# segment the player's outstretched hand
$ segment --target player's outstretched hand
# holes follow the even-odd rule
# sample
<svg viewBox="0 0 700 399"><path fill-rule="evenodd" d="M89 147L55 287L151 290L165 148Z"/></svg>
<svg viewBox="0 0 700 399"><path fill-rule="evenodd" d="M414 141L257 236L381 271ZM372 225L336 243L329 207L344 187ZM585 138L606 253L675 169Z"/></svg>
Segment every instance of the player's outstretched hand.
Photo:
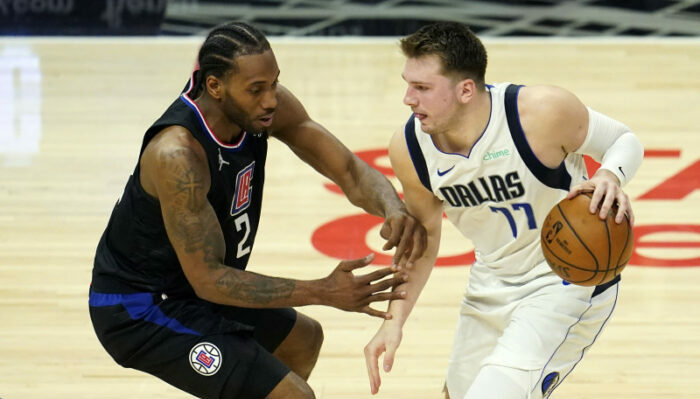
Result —
<svg viewBox="0 0 700 399"><path fill-rule="evenodd" d="M402 330L395 322L388 326L386 321L373 338L366 346L364 350L368 375L369 376L371 393L374 395L378 392L381 382L378 366L379 357L384 353L383 364L383 368L385 372L389 372L392 368L396 351L402 339Z"/></svg>
<svg viewBox="0 0 700 399"><path fill-rule="evenodd" d="M363 258L351 260L342 260L329 276L321 280L324 285L322 303L343 310L364 313L389 320L392 316L387 312L383 312L372 308L368 305L374 302L401 299L405 298L405 291L384 292L407 281L407 275L398 271L398 267L394 266L380 269L363 275L355 275L352 271L369 265L374 258L374 253Z"/></svg>
<svg viewBox="0 0 700 399"><path fill-rule="evenodd" d="M382 250L387 250L396 247L395 253L391 264L403 267L411 268L414 261L421 257L427 246L427 232L423 225L403 208L388 215L384 222L380 231L381 237L387 240Z"/></svg>
<svg viewBox="0 0 700 399"><path fill-rule="evenodd" d="M605 219L610 210L616 201L618 205L618 210L615 219L616 223L622 223L625 213L629 216L630 225L634 226L634 216L628 196L621 189L618 178L611 172L605 169L599 169L590 179L583 182L572 187L567 197L570 199L582 192L591 191L593 192L590 203L590 212L595 213L598 211L600 219Z"/></svg>

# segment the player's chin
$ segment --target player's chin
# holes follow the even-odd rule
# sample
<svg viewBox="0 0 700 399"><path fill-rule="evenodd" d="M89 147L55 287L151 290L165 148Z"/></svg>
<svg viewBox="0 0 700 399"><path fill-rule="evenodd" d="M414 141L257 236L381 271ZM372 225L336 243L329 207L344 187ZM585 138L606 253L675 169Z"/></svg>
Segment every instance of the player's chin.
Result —
<svg viewBox="0 0 700 399"><path fill-rule="evenodd" d="M260 136L264 135L268 133L268 127L258 123L253 122L255 123L250 124L246 131L256 136Z"/></svg>

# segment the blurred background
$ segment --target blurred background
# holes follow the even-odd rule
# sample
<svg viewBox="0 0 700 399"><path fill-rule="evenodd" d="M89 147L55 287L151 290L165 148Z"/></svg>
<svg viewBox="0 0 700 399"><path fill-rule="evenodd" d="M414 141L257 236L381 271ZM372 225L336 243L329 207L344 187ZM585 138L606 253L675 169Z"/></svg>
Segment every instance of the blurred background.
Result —
<svg viewBox="0 0 700 399"><path fill-rule="evenodd" d="M695 0L493 0L486 1L464 0L162 0L1 0L0 5L0 35L202 35L213 25L233 19L253 22L271 36L399 36L412 32L425 23L438 20L454 20L468 23L475 32L483 36L647 36L660 37L693 36L700 34L700 3Z"/></svg>

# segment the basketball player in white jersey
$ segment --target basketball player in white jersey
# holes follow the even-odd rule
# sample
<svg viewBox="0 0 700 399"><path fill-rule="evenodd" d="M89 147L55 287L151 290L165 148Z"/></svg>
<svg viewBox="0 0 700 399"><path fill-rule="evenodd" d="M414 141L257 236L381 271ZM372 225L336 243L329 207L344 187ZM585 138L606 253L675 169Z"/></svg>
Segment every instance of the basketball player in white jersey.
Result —
<svg viewBox="0 0 700 399"><path fill-rule="evenodd" d="M462 302L454 344L447 372L445 397L455 399L505 399L546 398L566 378L598 336L613 311L618 293L619 277L607 284L591 288L569 284L554 274L545 261L540 245L540 230L547 213L559 201L585 191L593 191L590 210L604 218L615 201L619 206L615 219L620 224L626 215L634 222L629 199L621 188L635 173L643 158L643 147L627 126L584 106L571 92L552 86L523 87L506 83L487 85L484 80L487 56L481 41L465 26L457 23L440 23L427 26L400 41L407 59L402 76L408 85L403 102L414 111L408 122L393 135L389 149L391 163L402 185L408 209L428 229L428 246L423 256L407 267L408 281L394 289L407 292L406 300L391 302L389 310L393 318L384 322L365 350L372 394L378 391L380 383L378 361L383 352L383 371L390 371L402 336L402 328L428 278L438 254L443 213L475 246L476 261L471 268L468 286ZM588 179L582 155L586 154L603 163L600 169Z"/></svg>

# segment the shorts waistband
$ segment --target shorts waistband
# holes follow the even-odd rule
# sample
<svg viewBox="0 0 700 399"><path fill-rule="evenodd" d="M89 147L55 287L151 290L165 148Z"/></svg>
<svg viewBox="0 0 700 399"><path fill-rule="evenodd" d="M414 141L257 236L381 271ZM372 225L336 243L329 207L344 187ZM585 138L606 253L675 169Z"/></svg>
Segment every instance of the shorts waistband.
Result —
<svg viewBox="0 0 700 399"><path fill-rule="evenodd" d="M620 275L619 275L615 277L615 278L608 282L601 285L596 286L593 292L591 297L594 297L601 294L607 290L607 289L620 282L622 280L621 279Z"/></svg>

